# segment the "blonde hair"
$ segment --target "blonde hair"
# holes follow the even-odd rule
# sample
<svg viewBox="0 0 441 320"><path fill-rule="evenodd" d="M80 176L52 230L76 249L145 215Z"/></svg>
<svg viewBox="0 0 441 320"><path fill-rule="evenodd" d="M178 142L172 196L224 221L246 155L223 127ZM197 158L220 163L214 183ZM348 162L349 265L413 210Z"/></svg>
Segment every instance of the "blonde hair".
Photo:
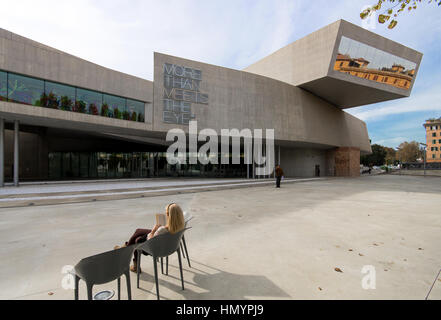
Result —
<svg viewBox="0 0 441 320"><path fill-rule="evenodd" d="M169 232L172 234L176 233L184 229L185 225L184 217L183 212L179 205L175 204L176 203L172 203L167 206L167 222L166 226Z"/></svg>

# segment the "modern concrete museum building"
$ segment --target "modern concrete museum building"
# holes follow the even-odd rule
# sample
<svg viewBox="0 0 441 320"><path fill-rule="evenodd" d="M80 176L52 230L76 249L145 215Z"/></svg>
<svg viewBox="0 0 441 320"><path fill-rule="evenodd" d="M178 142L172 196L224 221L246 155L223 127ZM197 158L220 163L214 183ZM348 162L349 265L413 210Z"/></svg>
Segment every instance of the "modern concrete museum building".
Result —
<svg viewBox="0 0 441 320"><path fill-rule="evenodd" d="M211 128L218 132L222 129L275 129L275 162L281 164L287 176L355 176L359 174L359 156L371 152L369 136L364 122L347 113L343 109L409 96L423 54L347 22L340 20L296 41L242 70L235 70L158 53L154 53L154 81L145 80L103 67L7 31L0 29L0 175L1 181L83 179L169 176L252 177L251 167L244 164L169 165L164 154L170 142L166 142L165 136L169 129L180 128L188 132L188 122L193 119L198 121L198 129Z"/></svg>

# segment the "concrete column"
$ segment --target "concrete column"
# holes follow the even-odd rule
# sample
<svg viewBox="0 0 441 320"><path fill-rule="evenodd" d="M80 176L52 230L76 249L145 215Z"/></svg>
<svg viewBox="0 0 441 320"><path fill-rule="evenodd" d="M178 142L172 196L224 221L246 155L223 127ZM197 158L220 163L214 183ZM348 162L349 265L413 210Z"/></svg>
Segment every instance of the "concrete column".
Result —
<svg viewBox="0 0 441 320"><path fill-rule="evenodd" d="M143 170L142 166L143 162L143 154L144 153L140 152L140 176L142 179Z"/></svg>
<svg viewBox="0 0 441 320"><path fill-rule="evenodd" d="M248 160L249 158L249 148L245 146L247 145L245 144L244 143L244 148L246 148L246 157L245 155L244 160ZM250 177L249 170L249 165L248 161L246 165L247 169L247 179L251 178Z"/></svg>
<svg viewBox="0 0 441 320"><path fill-rule="evenodd" d="M14 124L14 169L13 176L14 186L18 187L19 185L19 121L15 119Z"/></svg>
<svg viewBox="0 0 441 320"><path fill-rule="evenodd" d="M280 159L281 155L281 148L279 144L278 149L278 165L281 165L281 157Z"/></svg>
<svg viewBox="0 0 441 320"><path fill-rule="evenodd" d="M3 187L4 185L4 169L5 165L4 158L4 119L0 119L0 187Z"/></svg>
<svg viewBox="0 0 441 320"><path fill-rule="evenodd" d="M254 137L252 140L252 158L251 156L252 160L252 178L255 179L255 163L254 159L255 161L254 156Z"/></svg>

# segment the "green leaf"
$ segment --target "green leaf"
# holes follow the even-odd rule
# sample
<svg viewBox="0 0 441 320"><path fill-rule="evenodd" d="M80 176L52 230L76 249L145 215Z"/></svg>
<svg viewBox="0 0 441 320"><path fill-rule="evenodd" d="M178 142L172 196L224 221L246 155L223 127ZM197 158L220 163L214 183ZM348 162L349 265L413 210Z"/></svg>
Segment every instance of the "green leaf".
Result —
<svg viewBox="0 0 441 320"><path fill-rule="evenodd" d="M380 14L378 18L378 22L381 24L384 24L387 20L386 15Z"/></svg>
<svg viewBox="0 0 441 320"><path fill-rule="evenodd" d="M392 20L389 25L388 28L391 29L395 28L395 26L396 26L398 22L396 20Z"/></svg>
<svg viewBox="0 0 441 320"><path fill-rule="evenodd" d="M364 11L360 13L360 17L361 19L365 19L369 14L370 13L370 9L368 9L364 10Z"/></svg>

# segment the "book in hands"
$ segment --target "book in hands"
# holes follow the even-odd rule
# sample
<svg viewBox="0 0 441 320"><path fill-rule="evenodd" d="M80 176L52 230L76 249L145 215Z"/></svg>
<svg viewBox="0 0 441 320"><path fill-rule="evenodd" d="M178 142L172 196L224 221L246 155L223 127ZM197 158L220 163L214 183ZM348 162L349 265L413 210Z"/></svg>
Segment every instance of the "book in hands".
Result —
<svg viewBox="0 0 441 320"><path fill-rule="evenodd" d="M161 226L165 226L166 224L166 215L164 214L156 214L156 224L157 224Z"/></svg>

